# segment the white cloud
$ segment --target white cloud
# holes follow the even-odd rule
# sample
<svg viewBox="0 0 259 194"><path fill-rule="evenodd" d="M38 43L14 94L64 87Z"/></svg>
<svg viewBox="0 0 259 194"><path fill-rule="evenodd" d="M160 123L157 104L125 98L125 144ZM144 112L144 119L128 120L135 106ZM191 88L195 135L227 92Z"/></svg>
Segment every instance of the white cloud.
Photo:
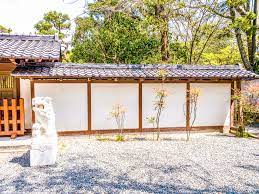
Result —
<svg viewBox="0 0 259 194"><path fill-rule="evenodd" d="M33 27L35 23L42 19L44 14L45 13L51 10L55 10L61 12L69 14L70 18L72 19L84 12L84 0L79 0L72 4L68 3L76 0L0 0L0 9L1 7L0 16L0 24L12 29L14 33L33 33L34 31Z"/></svg>

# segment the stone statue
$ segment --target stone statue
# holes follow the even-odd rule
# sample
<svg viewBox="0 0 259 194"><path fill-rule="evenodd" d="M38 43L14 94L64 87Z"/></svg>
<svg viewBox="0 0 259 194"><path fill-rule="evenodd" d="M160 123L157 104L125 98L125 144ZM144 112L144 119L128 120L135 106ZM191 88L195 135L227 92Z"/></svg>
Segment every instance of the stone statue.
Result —
<svg viewBox="0 0 259 194"><path fill-rule="evenodd" d="M33 110L35 113L35 122L32 127L32 137L35 138L49 138L57 135L55 125L55 117L53 108L52 103L52 99L48 97L37 97L32 100Z"/></svg>
<svg viewBox="0 0 259 194"><path fill-rule="evenodd" d="M35 114L35 122L32 127L32 143L30 153L30 162L31 166L38 166L55 164L56 160L57 150L57 134L55 126L55 116L52 104L52 99L48 97L37 97L32 100L32 108Z"/></svg>

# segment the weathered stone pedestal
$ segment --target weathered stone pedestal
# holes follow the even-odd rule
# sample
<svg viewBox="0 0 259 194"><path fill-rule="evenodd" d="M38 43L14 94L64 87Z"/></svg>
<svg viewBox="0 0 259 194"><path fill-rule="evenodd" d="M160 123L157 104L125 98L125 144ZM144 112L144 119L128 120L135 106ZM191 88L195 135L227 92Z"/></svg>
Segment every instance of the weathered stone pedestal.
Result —
<svg viewBox="0 0 259 194"><path fill-rule="evenodd" d="M57 143L57 138L50 138L53 140L49 141L38 141L36 142L32 141L30 153L30 166L41 166L50 165L54 165L56 161L58 148Z"/></svg>
<svg viewBox="0 0 259 194"><path fill-rule="evenodd" d="M30 153L30 166L40 166L51 165L55 164L58 150L57 145L57 134L55 126L55 116L52 104L52 99L48 97L37 97L32 100L33 110L35 112L35 116L36 120L32 127L32 141Z"/></svg>

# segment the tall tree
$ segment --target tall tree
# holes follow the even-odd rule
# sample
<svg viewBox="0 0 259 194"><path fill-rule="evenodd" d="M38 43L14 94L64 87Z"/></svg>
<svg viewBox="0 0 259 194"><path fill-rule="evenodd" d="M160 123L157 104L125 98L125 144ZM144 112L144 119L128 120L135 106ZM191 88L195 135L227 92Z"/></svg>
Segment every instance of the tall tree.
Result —
<svg viewBox="0 0 259 194"><path fill-rule="evenodd" d="M201 3L202 7L230 21L230 26L234 31L236 38L241 58L246 69L254 71L256 70L255 56L256 40L256 32L258 28L256 24L257 10L257 1L245 0L229 0L221 1L223 0L213 1L213 4L207 4ZM253 7L253 9L250 8Z"/></svg>
<svg viewBox="0 0 259 194"><path fill-rule="evenodd" d="M179 16L172 19L172 34L173 34L172 38L174 42L179 42L183 43L184 47L186 50L186 60L183 62L190 64L196 64L201 62L202 56L206 49L217 42L218 39L223 38L228 35L228 31L224 29L227 27L224 23L224 19L221 18L207 10L201 7L199 8L190 8L197 3L191 0L185 0L185 7L179 11Z"/></svg>
<svg viewBox="0 0 259 194"><path fill-rule="evenodd" d="M43 19L34 25L35 30L36 28L36 33L44 35L51 35L58 34L58 36L61 41L62 47L62 51L63 59L67 60L66 59L68 58L67 54L69 45L70 44L66 39L68 35L71 25L70 19L68 15L55 11L50 11L46 13L45 12Z"/></svg>
<svg viewBox="0 0 259 194"><path fill-rule="evenodd" d="M118 0L105 0L101 1L96 1L95 3L89 4L89 8L91 11L102 12L108 14L116 12L122 12L126 14L135 19L142 21L146 28L147 28L154 33L157 34L160 39L161 60L164 62L168 62L170 58L169 51L169 21L177 15L177 11L183 6L179 1L173 0L140 0L136 1Z"/></svg>
<svg viewBox="0 0 259 194"><path fill-rule="evenodd" d="M84 18L80 17L76 19L76 29L73 38L73 46L71 58L72 62L84 62L107 63L142 63L146 59L154 55L158 52L158 43L157 39L151 36L145 31L139 28L139 21L132 18L125 14L121 13L113 13L108 17L105 15L97 13L92 13L91 15Z"/></svg>
<svg viewBox="0 0 259 194"><path fill-rule="evenodd" d="M48 35L49 34L53 34L57 33L59 37L61 40L65 38L68 34L68 30L70 29L71 24L69 16L66 14L61 13L56 11L51 11L49 12L44 14L44 15L43 19L33 26L38 34Z"/></svg>

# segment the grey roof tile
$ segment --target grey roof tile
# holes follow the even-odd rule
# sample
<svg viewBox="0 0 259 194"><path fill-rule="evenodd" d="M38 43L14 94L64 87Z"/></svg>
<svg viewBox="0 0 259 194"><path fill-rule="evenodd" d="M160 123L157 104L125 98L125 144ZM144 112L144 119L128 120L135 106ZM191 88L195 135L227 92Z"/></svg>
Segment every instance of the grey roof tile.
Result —
<svg viewBox="0 0 259 194"><path fill-rule="evenodd" d="M113 78L117 77L122 78L138 78L157 79L157 71L160 69L165 69L168 73L168 78L177 78L182 79L189 78L205 78L234 79L238 78L243 79L258 79L259 77L258 75L249 71L242 69L237 65L215 66L203 66L181 65L160 65L156 64L144 65L137 65L115 64L74 64L72 63L64 64L56 62L57 63L28 63L24 66L21 65L16 67L16 68L12 73L13 76L22 77L59 77L64 78L68 77L93 78L98 79Z"/></svg>
<svg viewBox="0 0 259 194"><path fill-rule="evenodd" d="M4 58L25 59L48 59L59 60L60 58L60 53L61 45L59 41L54 37L56 36L46 35L18 35L4 34L0 34L0 57Z"/></svg>

